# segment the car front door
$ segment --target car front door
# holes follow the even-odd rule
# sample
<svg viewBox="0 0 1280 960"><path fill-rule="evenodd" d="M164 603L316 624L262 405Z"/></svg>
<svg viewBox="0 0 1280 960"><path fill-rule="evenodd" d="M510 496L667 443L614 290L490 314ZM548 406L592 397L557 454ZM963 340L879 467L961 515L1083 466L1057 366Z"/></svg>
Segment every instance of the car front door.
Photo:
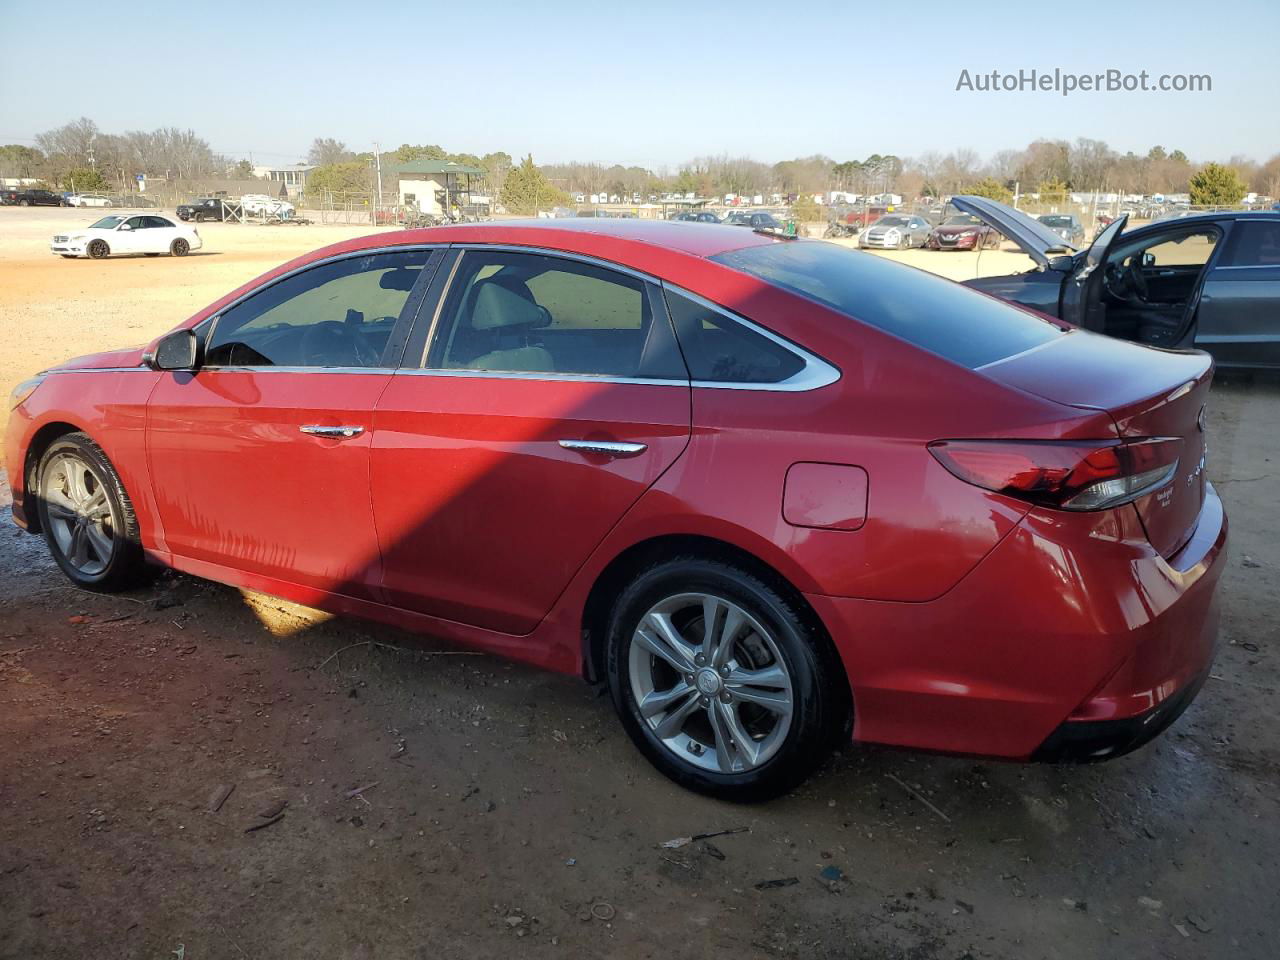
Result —
<svg viewBox="0 0 1280 960"><path fill-rule="evenodd" d="M385 569L384 583L388 602L433 616L511 634L526 634L535 627L608 531L686 448L690 432L690 385L659 290L651 281L612 267L565 256L479 247L451 253L457 263L441 268L436 279L452 274L429 339L418 331L376 409L372 445L373 507Z"/></svg>
<svg viewBox="0 0 1280 960"><path fill-rule="evenodd" d="M1071 274L1064 279L1062 286L1060 318L1069 322L1097 332L1103 332L1106 325L1106 308L1103 302L1104 282L1104 268L1113 245L1127 222L1127 217L1121 216L1105 228L1097 237L1082 257L1078 257Z"/></svg>
<svg viewBox="0 0 1280 960"><path fill-rule="evenodd" d="M142 216L134 216L129 218L115 229L113 238L109 242L112 253L123 254L145 252L146 248L146 236L147 232L145 222L147 218Z"/></svg>
<svg viewBox="0 0 1280 960"><path fill-rule="evenodd" d="M352 254L316 264L269 283L196 328L203 337L203 355L198 371L165 373L153 391L148 406L147 443L155 497L166 547L188 562L182 568L215 576L219 567L290 581L323 592L380 600L381 565L369 497L369 463L373 408L403 347L403 335L420 300L413 288L443 255L421 247Z"/></svg>
<svg viewBox="0 0 1280 960"><path fill-rule="evenodd" d="M1250 367L1280 367L1280 219L1239 220L1233 224L1221 255L1217 258L1206 277L1200 301L1194 341L1196 347L1209 351L1220 363Z"/></svg>

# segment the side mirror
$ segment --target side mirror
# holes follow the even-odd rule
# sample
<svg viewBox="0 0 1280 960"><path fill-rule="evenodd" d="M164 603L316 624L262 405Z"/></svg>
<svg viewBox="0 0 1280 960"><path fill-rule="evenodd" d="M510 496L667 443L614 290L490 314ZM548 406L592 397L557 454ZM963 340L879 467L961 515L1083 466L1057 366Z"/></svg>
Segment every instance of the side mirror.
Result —
<svg viewBox="0 0 1280 960"><path fill-rule="evenodd" d="M119 226L119 230L124 231L130 231L134 228L128 223L124 223Z"/></svg>
<svg viewBox="0 0 1280 960"><path fill-rule="evenodd" d="M194 333L189 329L183 329L168 334L159 340L154 351L146 358L148 364L153 370L186 371L195 370L197 366L198 342Z"/></svg>
<svg viewBox="0 0 1280 960"><path fill-rule="evenodd" d="M1153 267L1156 263L1155 255L1145 251L1142 257L1142 267Z"/></svg>

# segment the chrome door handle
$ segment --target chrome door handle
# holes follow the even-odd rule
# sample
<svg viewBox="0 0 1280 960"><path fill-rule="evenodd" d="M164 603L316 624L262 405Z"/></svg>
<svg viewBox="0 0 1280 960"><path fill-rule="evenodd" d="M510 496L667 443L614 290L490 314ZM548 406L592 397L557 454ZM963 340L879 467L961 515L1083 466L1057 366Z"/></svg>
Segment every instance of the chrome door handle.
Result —
<svg viewBox="0 0 1280 960"><path fill-rule="evenodd" d="M336 426L316 425L304 425L299 427L300 432L305 434L338 439L349 439L361 435L364 431L363 426L352 426L340 425Z"/></svg>
<svg viewBox="0 0 1280 960"><path fill-rule="evenodd" d="M616 458L627 458L636 456L644 452L647 448L647 444L631 442L618 442L563 439L558 442L562 448L582 453L586 453Z"/></svg>

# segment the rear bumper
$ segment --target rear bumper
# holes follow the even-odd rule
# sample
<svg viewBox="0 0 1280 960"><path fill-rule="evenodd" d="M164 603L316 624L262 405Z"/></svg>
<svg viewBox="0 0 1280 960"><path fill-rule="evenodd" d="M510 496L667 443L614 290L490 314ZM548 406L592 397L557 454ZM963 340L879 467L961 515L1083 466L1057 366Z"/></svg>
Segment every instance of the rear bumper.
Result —
<svg viewBox="0 0 1280 960"><path fill-rule="evenodd" d="M808 599L826 624L848 671L855 703L855 739L945 752L1025 759L1094 752L1099 760L1138 746L1172 722L1196 694L1213 658L1218 628L1217 586L1225 561L1227 525L1220 500L1210 486L1193 536L1177 555L1165 560L1149 544L1133 506L1093 515L1033 510L963 580L940 598L926 603L895 603L809 595Z"/></svg>
<svg viewBox="0 0 1280 960"><path fill-rule="evenodd" d="M1037 762L1072 763L1096 762L1122 756L1148 743L1171 725L1193 701L1208 677L1207 669L1159 704L1144 713L1133 716L1097 721L1068 721L1059 726L1040 746L1030 759Z"/></svg>

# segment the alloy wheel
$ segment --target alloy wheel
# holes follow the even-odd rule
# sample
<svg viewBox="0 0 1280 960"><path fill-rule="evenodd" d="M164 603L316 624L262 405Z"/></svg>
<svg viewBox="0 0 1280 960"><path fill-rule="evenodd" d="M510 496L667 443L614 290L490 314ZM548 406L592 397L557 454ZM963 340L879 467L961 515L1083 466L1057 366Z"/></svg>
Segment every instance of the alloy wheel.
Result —
<svg viewBox="0 0 1280 960"><path fill-rule="evenodd" d="M675 756L704 770L726 774L743 774L764 765L778 752L790 730L794 706L793 684L773 633L743 607L721 596L699 592L678 594L656 603L640 618L632 637L629 655L630 688L637 710L656 739Z"/></svg>
<svg viewBox="0 0 1280 960"><path fill-rule="evenodd" d="M94 469L78 456L65 452L49 462L45 469L43 491L52 538L62 555L77 572L90 577L97 576L106 570L117 549L117 523L103 480Z"/></svg>

